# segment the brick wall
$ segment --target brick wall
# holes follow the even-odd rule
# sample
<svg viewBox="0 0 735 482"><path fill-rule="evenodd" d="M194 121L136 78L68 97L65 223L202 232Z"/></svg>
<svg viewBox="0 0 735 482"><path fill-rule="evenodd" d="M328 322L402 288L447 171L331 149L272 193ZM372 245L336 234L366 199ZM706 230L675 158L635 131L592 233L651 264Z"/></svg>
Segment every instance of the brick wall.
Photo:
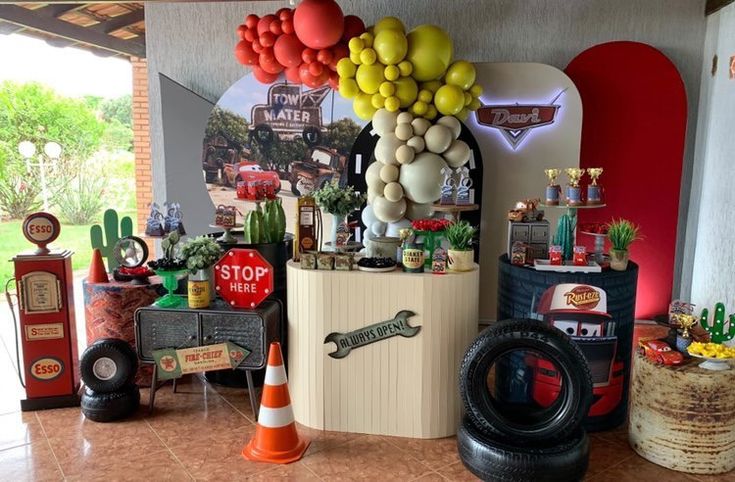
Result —
<svg viewBox="0 0 735 482"><path fill-rule="evenodd" d="M145 224L149 211L148 205L153 201L151 153L150 148L149 114L148 99L148 72L146 59L131 57L131 61L133 69L133 106L132 110L133 120L134 147L135 161L136 198L137 206L137 231L142 234L145 228Z"/></svg>

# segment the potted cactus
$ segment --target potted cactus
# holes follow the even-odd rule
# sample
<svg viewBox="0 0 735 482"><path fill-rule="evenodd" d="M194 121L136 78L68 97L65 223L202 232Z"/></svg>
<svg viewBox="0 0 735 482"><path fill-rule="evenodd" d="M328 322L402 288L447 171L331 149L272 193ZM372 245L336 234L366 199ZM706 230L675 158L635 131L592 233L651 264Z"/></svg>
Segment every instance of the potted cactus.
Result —
<svg viewBox="0 0 735 482"><path fill-rule="evenodd" d="M636 240L640 239L640 231L639 227L630 221L622 218L617 220L613 220L608 226L608 231L607 235L612 245L610 252L611 259L610 264L611 269L618 271L626 271L629 259L629 246Z"/></svg>
<svg viewBox="0 0 735 482"><path fill-rule="evenodd" d="M474 269L474 259L473 238L478 230L466 221L458 221L449 225L445 230L444 235L449 243L450 247L448 251L448 270L457 272L470 271Z"/></svg>
<svg viewBox="0 0 735 482"><path fill-rule="evenodd" d="M181 253L181 257L186 261L186 267L190 270L189 279L189 303L191 308L204 308L208 306L210 301L214 299L215 295L213 276L212 270L214 265L222 256L223 250L215 240L208 236L200 236L189 240L182 246Z"/></svg>
<svg viewBox="0 0 735 482"><path fill-rule="evenodd" d="M265 209L258 204L255 210L249 212L245 218L244 225L244 244L257 244L278 243L284 241L286 232L286 218L280 199L275 200L269 200L265 202Z"/></svg>

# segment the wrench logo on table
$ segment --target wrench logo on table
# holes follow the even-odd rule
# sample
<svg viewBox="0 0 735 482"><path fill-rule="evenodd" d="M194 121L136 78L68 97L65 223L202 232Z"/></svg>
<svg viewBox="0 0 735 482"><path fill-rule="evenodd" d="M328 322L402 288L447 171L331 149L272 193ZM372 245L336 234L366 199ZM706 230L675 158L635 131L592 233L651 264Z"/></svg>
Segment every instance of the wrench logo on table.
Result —
<svg viewBox="0 0 735 482"><path fill-rule="evenodd" d="M376 323L354 331L346 333L341 333L335 332L331 333L325 338L324 343L335 343L337 350L327 355L333 358L338 359L346 357L352 349L360 347L395 336L412 337L419 333L421 326L415 327L409 325L408 320L410 317L415 316L414 312L407 310L402 310L392 319Z"/></svg>

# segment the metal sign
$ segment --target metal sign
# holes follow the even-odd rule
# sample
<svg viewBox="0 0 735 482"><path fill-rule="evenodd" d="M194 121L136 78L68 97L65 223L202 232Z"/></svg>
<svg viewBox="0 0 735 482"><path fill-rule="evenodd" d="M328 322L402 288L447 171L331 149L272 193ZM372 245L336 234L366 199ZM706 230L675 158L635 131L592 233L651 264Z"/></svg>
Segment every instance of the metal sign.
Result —
<svg viewBox="0 0 735 482"><path fill-rule="evenodd" d="M152 352L157 368L156 379L169 379L178 378L186 374L225 369L236 369L251 352L244 348L231 342L183 349L168 349L156 350Z"/></svg>
<svg viewBox="0 0 735 482"><path fill-rule="evenodd" d="M214 267L215 271L215 288L218 294L233 307L251 309L255 308L273 292L274 282L273 267L256 250L235 248L230 250L217 263Z"/></svg>
<svg viewBox="0 0 735 482"><path fill-rule="evenodd" d="M329 87L322 87L301 93L301 85L287 84L274 84L268 90L268 105L254 105L251 112L252 126L267 125L277 134L301 134L307 126L311 126L322 129L322 113L321 104L330 91Z"/></svg>
<svg viewBox="0 0 735 482"><path fill-rule="evenodd" d="M331 333L325 338L324 343L334 343L337 347L337 351L327 354L331 357L337 359L346 357L352 349L361 347L369 344L396 336L408 337L412 337L419 333L421 326L413 327L409 325L408 318L415 316L414 312L406 310L402 310L392 319L376 323L354 331L346 333L341 333L335 332Z"/></svg>

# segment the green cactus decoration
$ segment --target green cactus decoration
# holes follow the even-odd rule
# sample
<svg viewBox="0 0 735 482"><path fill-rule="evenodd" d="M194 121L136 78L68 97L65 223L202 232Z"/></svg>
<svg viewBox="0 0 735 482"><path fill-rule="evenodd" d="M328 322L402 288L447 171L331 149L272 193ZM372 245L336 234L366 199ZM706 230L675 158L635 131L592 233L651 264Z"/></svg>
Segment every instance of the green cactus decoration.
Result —
<svg viewBox="0 0 735 482"><path fill-rule="evenodd" d="M93 225L90 230L91 247L100 249L102 256L106 258L108 270L111 272L119 266L113 254L114 247L121 238L133 235L133 226L132 219L126 216L119 220L117 211L113 209L109 209L104 212L103 219L103 227L99 225ZM103 238L103 228L104 230L104 241Z"/></svg>
<svg viewBox="0 0 735 482"><path fill-rule="evenodd" d="M563 214L559 219L556 232L554 237L553 244L563 247L562 248L564 259L568 260L572 258L573 254L573 250L574 238L573 239L574 223L570 214Z"/></svg>
<svg viewBox="0 0 735 482"><path fill-rule="evenodd" d="M725 305L719 301L715 306L715 313L711 326L708 317L710 312L706 308L702 310L700 321L703 328L710 333L711 341L715 343L721 343L732 340L735 336L735 314L731 314L729 317L729 326L726 334L724 327L725 321Z"/></svg>
<svg viewBox="0 0 735 482"><path fill-rule="evenodd" d="M245 218L244 227L244 242L247 244L256 244L282 242L285 236L286 218L280 199L266 201L264 210L259 204L254 211L250 211Z"/></svg>

